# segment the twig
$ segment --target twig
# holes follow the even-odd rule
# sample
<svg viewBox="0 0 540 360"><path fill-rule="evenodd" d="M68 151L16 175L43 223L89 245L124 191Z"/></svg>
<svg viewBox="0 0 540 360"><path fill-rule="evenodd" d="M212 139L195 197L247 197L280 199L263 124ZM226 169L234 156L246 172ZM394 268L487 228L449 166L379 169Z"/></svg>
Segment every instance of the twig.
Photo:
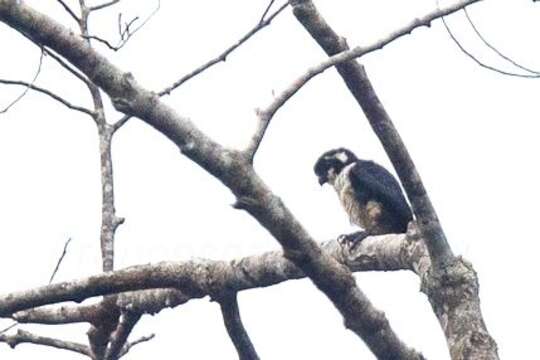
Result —
<svg viewBox="0 0 540 360"><path fill-rule="evenodd" d="M84 113L93 117L95 113L86 108L75 105L72 104L60 96L54 93L49 90L42 88L27 82L3 79L0 79L0 84L13 85L18 85L25 86L27 90L30 89L48 96L70 109Z"/></svg>
<svg viewBox="0 0 540 360"><path fill-rule="evenodd" d="M275 0L271 0L267 6L264 12L259 21L259 23L265 22L264 21L266 16L269 12L273 4L274 4ZM287 2L288 4L288 1Z"/></svg>
<svg viewBox="0 0 540 360"><path fill-rule="evenodd" d="M63 250L61 255L58 260L54 270L49 280L49 284L51 284L55 276L58 271L61 264L67 252L67 248L70 242L71 242L71 238L67 238L69 239L65 242Z"/></svg>
<svg viewBox="0 0 540 360"><path fill-rule="evenodd" d="M540 74L540 72L533 70L518 63L501 52L494 46L486 40L484 36L480 32L475 25L470 16L466 8L463 9L463 10L469 23L477 35L485 45L493 51L498 55L513 65L525 71L529 72L533 74Z"/></svg>
<svg viewBox="0 0 540 360"><path fill-rule="evenodd" d="M23 343L31 343L37 345L41 345L74 352L78 353L83 355L90 356L90 351L88 346L76 343L52 338L40 336L31 333L23 330L18 330L16 334L12 335L0 334L0 342L4 342L8 344L11 348L15 348L18 344Z"/></svg>
<svg viewBox="0 0 540 360"><path fill-rule="evenodd" d="M144 336L137 339L131 342L126 343L119 355L118 357L120 358L127 354L134 346L147 342L155 338L155 334L149 334L151 335Z"/></svg>
<svg viewBox="0 0 540 360"><path fill-rule="evenodd" d="M467 14L470 23L475 31L479 37L488 47L494 51L500 56L514 65L534 74L521 74L513 72L506 71L484 63L480 60L474 55L465 48L455 36L448 25L444 17L441 18L441 19L446 30L450 37L460 50L463 53L472 60L478 65L484 68L495 72L503 75L515 77L526 78L539 78L540 74L525 68L518 64L513 61L502 54L495 48L485 41L482 35L478 32L476 28L470 19ZM436 2L439 4L439 1Z"/></svg>
<svg viewBox="0 0 540 360"><path fill-rule="evenodd" d="M221 309L225 326L230 338L234 345L238 353L240 360L258 360L259 357L242 322L240 315L239 307L237 299L237 293L225 295L223 298L218 299Z"/></svg>
<svg viewBox="0 0 540 360"><path fill-rule="evenodd" d="M136 17L129 22L125 24L124 30L122 29L121 16L119 16L119 33L120 39L117 45L114 45L109 41L98 36L85 34L81 35L84 39L92 39L97 41L103 44L113 51L117 51L124 47L129 40L144 26L148 23L148 22L160 9L160 0L157 0L157 4L156 8L152 11L142 23L133 30L131 30L131 26L140 18ZM92 7L88 8L89 12L101 9L103 5ZM110 6L120 1L118 0L112 1L104 5Z"/></svg>
<svg viewBox="0 0 540 360"><path fill-rule="evenodd" d="M269 25L274 19L277 16L289 5L288 2L284 4L265 20L264 19L270 7L269 6L260 22L235 43L223 51L221 54L198 67L190 72L168 87L157 93L158 96L170 95L170 93L189 80L202 73L214 65L225 61L228 56L235 50L248 40L260 30ZM114 123L113 127L115 131L122 127L132 116L128 115L124 115L121 119Z"/></svg>
<svg viewBox="0 0 540 360"><path fill-rule="evenodd" d="M336 51L335 55L331 56L321 63L308 69L305 73L294 81L286 88L274 98L272 102L265 108L261 109L257 109L258 126L248 145L243 153L252 161L262 141L271 120L277 111L311 79L332 67L380 49L391 42L405 35L409 34L415 29L422 26L429 26L432 21L459 10L464 6L481 0L463 0L444 9L438 9L427 14L421 18L418 18L381 39L365 46L359 46L349 50L345 50L341 52Z"/></svg>
<svg viewBox="0 0 540 360"><path fill-rule="evenodd" d="M170 86L158 92L158 96L169 95L174 90L187 81L211 67L220 62L224 62L230 53L231 53L248 40L260 30L271 24L272 20L277 16L288 6L288 2L284 4L270 16L267 19L260 22L235 43L229 47L219 55L185 75Z"/></svg>
<svg viewBox="0 0 540 360"><path fill-rule="evenodd" d="M82 74L73 68L59 56L54 52L46 48L44 48L45 51L47 55L53 58L57 63L83 82L88 85L90 82L87 77ZM32 43L34 43L33 40Z"/></svg>
<svg viewBox="0 0 540 360"><path fill-rule="evenodd" d="M15 327L19 324L18 322L14 322L14 323L5 328L1 330L0 331L0 335L5 333Z"/></svg>
<svg viewBox="0 0 540 360"><path fill-rule="evenodd" d="M44 55L43 47L41 47L40 57L39 60L39 64L35 74L31 82L29 83L25 83L26 89L6 107L2 110L0 110L0 114L6 113L13 106L25 96L29 89L33 87L33 85L37 79L41 71Z"/></svg>
<svg viewBox="0 0 540 360"><path fill-rule="evenodd" d="M57 0L68 13L78 24L80 21L80 19L66 3L62 0Z"/></svg>
<svg viewBox="0 0 540 360"><path fill-rule="evenodd" d="M120 0L113 0L109 1L100 5L93 6L89 8L89 12L101 10L116 4L120 2Z"/></svg>

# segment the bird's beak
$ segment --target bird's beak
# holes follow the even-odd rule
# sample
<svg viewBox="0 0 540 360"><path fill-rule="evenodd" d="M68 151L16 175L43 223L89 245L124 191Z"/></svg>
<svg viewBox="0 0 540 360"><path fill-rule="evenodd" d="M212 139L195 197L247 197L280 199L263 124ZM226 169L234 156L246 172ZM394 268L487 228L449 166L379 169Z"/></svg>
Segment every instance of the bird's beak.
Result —
<svg viewBox="0 0 540 360"><path fill-rule="evenodd" d="M325 184L325 182L326 184L328 180L326 176L320 176L318 179L318 181L321 186Z"/></svg>

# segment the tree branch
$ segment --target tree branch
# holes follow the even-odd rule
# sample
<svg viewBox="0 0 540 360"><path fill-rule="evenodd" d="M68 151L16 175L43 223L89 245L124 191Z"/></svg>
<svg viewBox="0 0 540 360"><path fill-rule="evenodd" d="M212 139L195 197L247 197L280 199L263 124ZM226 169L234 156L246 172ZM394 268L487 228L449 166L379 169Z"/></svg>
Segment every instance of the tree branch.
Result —
<svg viewBox="0 0 540 360"><path fill-rule="evenodd" d="M383 145L399 176L414 210L420 232L425 243L433 266L430 272L422 276L423 284L423 291L427 294L433 309L445 333L452 359L472 358L477 359L498 359L496 344L489 334L482 318L478 293L478 282L476 274L470 265L462 259L454 257L447 242L434 209L413 163L400 136L379 99L362 65L353 60L338 64L337 70L366 115L371 126ZM349 50L344 42L329 26L310 0L293 2L293 12L297 18L328 55L339 53L335 58L348 53L352 55L356 50ZM445 10L439 11L439 17L475 1L460 1ZM401 30L393 34L402 33Z"/></svg>
<svg viewBox="0 0 540 360"><path fill-rule="evenodd" d="M72 110L78 111L84 113L93 117L94 113L90 110L86 108L71 104L71 103L60 96L55 94L51 91L32 84L27 82L21 81L2 79L0 79L0 84L25 86L28 89L30 89L48 96L68 108Z"/></svg>
<svg viewBox="0 0 540 360"><path fill-rule="evenodd" d="M80 23L80 19L66 3L62 0L57 0L57 2L61 4L61 5L66 11L77 23L78 24Z"/></svg>
<svg viewBox="0 0 540 360"><path fill-rule="evenodd" d="M17 29L31 34L36 41L57 51L72 63L110 96L116 109L141 119L157 129L177 145L184 154L226 185L238 199L238 206L251 214L263 227L267 229L282 246L286 257L299 267L332 302L344 318L345 326L365 341L376 356L392 356L402 359L422 359L421 355L404 345L391 328L383 313L375 309L358 287L350 271L323 252L280 199L265 184L242 153L222 147L199 130L189 120L178 115L172 108L160 101L157 95L139 86L131 74L123 73L110 62L77 37L70 36L68 29L46 16L15 0L0 0L0 20ZM104 274L112 278L91 278L98 282L88 294L81 283L66 285L73 292L68 295L65 288L46 289L59 299L76 300L83 295L95 296L105 291L123 291L132 290L131 285L112 275ZM140 285L144 288L167 287L180 288L190 295L202 291L188 278L174 276L159 284L139 278ZM27 294L26 305L37 302L36 294ZM26 308L8 307L12 312ZM182 274L189 277L196 274L187 272Z"/></svg>
<svg viewBox="0 0 540 360"><path fill-rule="evenodd" d="M117 360L121 355L122 351L127 343L128 337L137 323L140 318L141 318L141 314L130 311L123 311L117 326L116 330L112 334L103 360Z"/></svg>
<svg viewBox="0 0 540 360"><path fill-rule="evenodd" d="M228 261L202 259L177 262L165 262L149 265L140 265L83 279L53 284L31 290L0 296L0 316L5 317L13 314L13 318L22 323L33 322L48 324L64 323L67 318L75 318L79 321L92 321L101 315L95 313L99 304L76 307L64 306L58 309L43 308L21 311L44 305L68 301L82 301L92 297L120 293L115 301L118 308L140 313L154 314L166 307L172 307L186 302L190 299L213 295L217 298L225 290L236 291L272 286L288 280L304 278L305 274L283 255L283 251L274 251ZM425 245L414 236L405 237L404 233L367 237L352 251L339 245L335 240L320 244L322 251L341 265L346 266L352 271L385 271L412 270L422 278L430 271L430 264ZM155 290L136 291L143 289Z"/></svg>
<svg viewBox="0 0 540 360"><path fill-rule="evenodd" d="M234 345L238 353L240 360L258 360L259 357L242 322L239 309L236 293L232 293L224 296L218 299L221 309L225 326L230 338Z"/></svg>
<svg viewBox="0 0 540 360"><path fill-rule="evenodd" d="M485 41L483 37L478 31L475 26L467 15L469 22L478 36L482 42L497 54L504 59L511 63L515 66L532 74L523 74L512 72L506 71L484 63L480 60L474 55L465 48L455 36L448 25L444 17L441 19L446 30L448 34L452 40L463 54L464 54L472 60L479 66L503 75L524 78L531 78L535 79L540 77L540 74L533 71L529 69L525 68L512 60L501 53L495 48Z"/></svg>
<svg viewBox="0 0 540 360"><path fill-rule="evenodd" d="M229 47L219 55L193 70L168 87L158 92L158 96L168 95L177 88L187 81L203 72L219 62L224 62L230 54L248 40L259 31L271 24L274 18L278 16L288 5L288 1L266 19L265 18L269 7L265 12L260 22L235 43Z"/></svg>
<svg viewBox="0 0 540 360"><path fill-rule="evenodd" d="M122 357L128 353L134 346L147 342L151 340L155 337L155 333L150 335L141 337L131 342L126 343L121 352L118 358Z"/></svg>
<svg viewBox="0 0 540 360"><path fill-rule="evenodd" d="M107 8L120 2L120 0L112 0L102 4L90 7L89 9L92 13L92 11L96 11Z"/></svg>
<svg viewBox="0 0 540 360"><path fill-rule="evenodd" d="M55 276L58 271L61 264L67 252L67 248L70 242L71 242L71 238L69 238L64 245L63 250L58 260L54 270L53 271L49 280L49 284L52 283L53 280Z"/></svg>
<svg viewBox="0 0 540 360"><path fill-rule="evenodd" d="M277 111L308 82L316 76L330 68L338 65L338 71L342 72L344 67L343 63L347 62L374 51L381 49L386 45L399 38L410 33L416 28L430 25L432 21L459 10L465 6L481 0L462 0L457 3L442 9L438 9L431 12L420 18L418 18L381 39L365 46L359 46L349 50L347 46L342 38L338 38L336 34L332 32L332 41L339 41L328 48L329 58L317 65L310 68L275 97L271 103L265 108L257 110L258 124L257 129L244 152L247 158L252 161L262 141L271 120ZM317 31L324 30L328 31L329 28L310 1L300 1L291 1L296 16L301 20L305 17L313 26L317 26ZM318 37L323 38L318 33ZM319 24L320 20L324 23Z"/></svg>
<svg viewBox="0 0 540 360"><path fill-rule="evenodd" d="M38 67L32 80L30 83L17 82L18 85L24 84L26 86L25 90L10 103L4 108L5 109L0 110L0 114L1 114L5 113L25 96L29 89L33 87L36 80L41 72L41 70L43 62L44 54L43 47L41 47L40 50L40 55ZM16 82L11 82L6 80L5 79L3 83L8 84L12 84Z"/></svg>
<svg viewBox="0 0 540 360"><path fill-rule="evenodd" d="M58 349L72 351L80 354L85 355L90 357L90 351L88 347L84 345L72 342L46 337L35 335L29 332L19 329L16 334L10 335L0 334L0 342L4 342L8 344L13 349L18 345L22 343L28 343L56 348Z"/></svg>

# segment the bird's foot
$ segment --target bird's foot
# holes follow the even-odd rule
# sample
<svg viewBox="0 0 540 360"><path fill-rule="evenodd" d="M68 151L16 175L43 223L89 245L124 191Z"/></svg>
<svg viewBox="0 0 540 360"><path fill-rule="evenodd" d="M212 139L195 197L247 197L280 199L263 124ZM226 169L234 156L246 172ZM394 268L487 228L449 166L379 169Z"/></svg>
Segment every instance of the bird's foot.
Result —
<svg viewBox="0 0 540 360"><path fill-rule="evenodd" d="M349 234L344 234L340 235L337 239L337 241L341 246L345 247L349 250L353 250L362 240L369 236L369 233L365 231L359 231Z"/></svg>

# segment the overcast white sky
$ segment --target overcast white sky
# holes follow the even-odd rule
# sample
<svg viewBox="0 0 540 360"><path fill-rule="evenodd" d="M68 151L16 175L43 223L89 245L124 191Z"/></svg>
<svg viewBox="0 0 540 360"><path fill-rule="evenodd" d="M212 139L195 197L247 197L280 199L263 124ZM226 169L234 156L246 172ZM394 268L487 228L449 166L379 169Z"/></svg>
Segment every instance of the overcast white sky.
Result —
<svg viewBox="0 0 540 360"><path fill-rule="evenodd" d="M420 171L454 251L471 260L479 274L484 318L499 346L501 359L531 358L537 355L538 305L537 256L540 251L537 215L540 198L538 81L507 77L480 68L458 50L438 20L432 27L421 29L362 59L379 94L400 131ZM56 280L65 280L93 274L100 270L99 247L100 197L97 133L92 121L39 95L31 93L0 119L0 275L0 293L46 284L67 237L73 240ZM229 207L234 198L221 184L180 155L176 147L158 132L138 120L132 120L116 135L113 151L118 215L127 219L117 234L117 268L142 263L198 257L229 259L279 248L278 243L247 215ZM317 240L326 240L351 229L332 189L319 186L311 170L321 152L341 145L349 148L362 158L373 159L389 167L389 161L353 99L333 69L310 82L275 116L256 160L256 169ZM189 82L165 100L224 145L244 146L255 125L254 108L266 105L274 92L280 91L308 67L325 59L322 52L288 11L224 62ZM99 46L120 68L131 71L145 87L158 90L222 51L252 27L266 6L267 0L163 1L160 12L117 54ZM239 294L242 316L262 359L373 358L356 336L344 329L341 318L324 296L305 280ZM200 299L142 320L133 333L135 337L156 332L156 339L133 350L125 359L138 360L161 354L162 358L231 359L237 357L224 329L217 304ZM384 310L401 338L431 359L448 359L444 337L415 276L407 273L368 273L356 275L359 285L378 308ZM540 71L540 5L528 0L491 0L472 6L469 12L484 35L504 53ZM435 0L321 1L316 2L325 18L352 45L367 44L435 7ZM0 23L0 78L31 80L39 59L39 50L14 31ZM94 33L115 40L117 15L145 17L156 6L154 1L124 0L121 5L96 15L90 23ZM73 102L90 106L90 99L83 86L60 71L52 59L46 59L37 83L63 94ZM465 46L488 63L510 69L478 41L462 13L452 16L448 22ZM73 359L77 355L23 344L15 351L0 343L1 359ZM84 342L86 326L71 326L63 330L48 327L22 326L38 333ZM70 26L74 24L55 1L26 1ZM20 93L21 88L0 86L0 108ZM110 120L120 116L110 110Z"/></svg>

